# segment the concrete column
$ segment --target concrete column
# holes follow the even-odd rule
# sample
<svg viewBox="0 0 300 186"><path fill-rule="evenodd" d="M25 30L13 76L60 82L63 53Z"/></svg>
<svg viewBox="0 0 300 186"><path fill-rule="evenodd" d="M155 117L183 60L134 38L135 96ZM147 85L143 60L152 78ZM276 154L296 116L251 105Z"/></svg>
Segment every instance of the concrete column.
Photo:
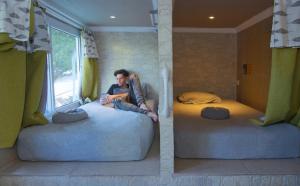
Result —
<svg viewBox="0 0 300 186"><path fill-rule="evenodd" d="M172 0L158 0L158 30L159 64L160 76L159 105L160 134L160 167L162 182L166 183L170 180L174 171L174 152L173 119L173 80L172 75L173 69L172 30Z"/></svg>

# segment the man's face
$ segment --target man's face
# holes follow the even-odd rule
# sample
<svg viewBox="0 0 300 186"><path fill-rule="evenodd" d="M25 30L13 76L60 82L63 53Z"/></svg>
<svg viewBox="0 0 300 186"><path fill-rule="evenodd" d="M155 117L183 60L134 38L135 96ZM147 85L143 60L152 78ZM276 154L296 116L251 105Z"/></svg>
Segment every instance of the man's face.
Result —
<svg viewBox="0 0 300 186"><path fill-rule="evenodd" d="M116 78L117 82L117 83L119 86L123 86L126 85L127 77L126 77L122 74L117 74Z"/></svg>

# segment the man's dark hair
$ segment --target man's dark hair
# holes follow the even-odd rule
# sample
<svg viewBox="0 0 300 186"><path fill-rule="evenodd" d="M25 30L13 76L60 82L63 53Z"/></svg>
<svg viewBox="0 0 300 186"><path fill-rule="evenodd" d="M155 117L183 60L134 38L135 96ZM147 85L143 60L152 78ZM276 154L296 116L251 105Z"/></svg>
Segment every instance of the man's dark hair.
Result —
<svg viewBox="0 0 300 186"><path fill-rule="evenodd" d="M117 76L118 74L122 74L123 76L128 77L129 76L129 72L128 71L124 69L119 69L121 70L117 70L114 72L114 76Z"/></svg>

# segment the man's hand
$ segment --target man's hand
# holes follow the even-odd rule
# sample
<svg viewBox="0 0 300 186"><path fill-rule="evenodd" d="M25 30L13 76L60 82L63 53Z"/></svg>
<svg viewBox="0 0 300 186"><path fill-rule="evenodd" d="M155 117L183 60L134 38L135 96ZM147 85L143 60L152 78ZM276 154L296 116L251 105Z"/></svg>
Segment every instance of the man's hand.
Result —
<svg viewBox="0 0 300 186"><path fill-rule="evenodd" d="M111 103L113 103L111 102L115 99L122 99L126 100L127 96L128 98L128 93L124 93L122 94L112 95L108 95L107 98L108 102Z"/></svg>
<svg viewBox="0 0 300 186"><path fill-rule="evenodd" d="M115 95L108 95L107 97L108 103L112 103L112 100L115 99Z"/></svg>
<svg viewBox="0 0 300 186"><path fill-rule="evenodd" d="M140 109L141 108L148 111L151 110L145 105L147 104L143 103L140 105Z"/></svg>

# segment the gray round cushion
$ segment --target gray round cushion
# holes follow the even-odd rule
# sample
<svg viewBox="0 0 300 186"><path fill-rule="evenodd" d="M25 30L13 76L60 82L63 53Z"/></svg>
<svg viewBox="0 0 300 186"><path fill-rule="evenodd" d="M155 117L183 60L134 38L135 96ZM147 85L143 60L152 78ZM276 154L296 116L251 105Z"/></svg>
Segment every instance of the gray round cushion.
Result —
<svg viewBox="0 0 300 186"><path fill-rule="evenodd" d="M209 119L220 120L229 119L230 117L230 113L228 109L227 108L219 107L205 107L201 112L201 116L204 118Z"/></svg>
<svg viewBox="0 0 300 186"><path fill-rule="evenodd" d="M52 122L55 123L67 123L74 122L86 119L88 118L88 115L86 111L80 108L76 108L78 109L71 110L67 112L56 112L52 117Z"/></svg>

